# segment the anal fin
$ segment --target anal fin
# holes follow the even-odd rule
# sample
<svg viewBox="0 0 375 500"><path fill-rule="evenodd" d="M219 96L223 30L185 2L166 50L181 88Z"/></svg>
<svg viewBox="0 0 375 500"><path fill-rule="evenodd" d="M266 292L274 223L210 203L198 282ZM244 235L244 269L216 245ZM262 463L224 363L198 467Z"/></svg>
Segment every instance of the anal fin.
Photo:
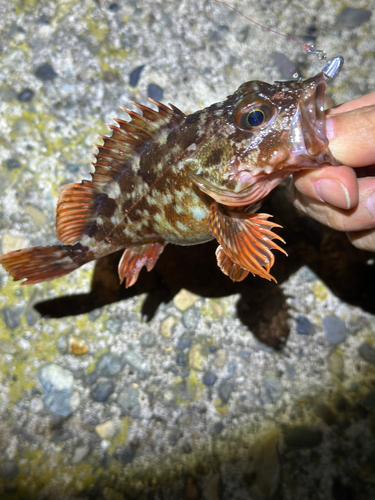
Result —
<svg viewBox="0 0 375 500"><path fill-rule="evenodd" d="M126 278L126 289L136 283L140 272L143 266L146 266L148 272L152 270L164 248L166 243L155 242L136 246L125 249L118 266L118 271L121 284Z"/></svg>
<svg viewBox="0 0 375 500"><path fill-rule="evenodd" d="M274 263L274 256L271 250L278 250L286 254L286 252L272 240L277 239L283 242L282 238L276 234L272 232L272 228L280 226L267 220L271 215L265 214L251 214L243 212L225 212L223 208L215 202L210 206L209 222L211 232L221 245L217 252L218 264L225 274L244 279L238 269L232 266L225 258L225 256L234 262L240 269L245 270L266 279L276 281L274 277L269 273Z"/></svg>

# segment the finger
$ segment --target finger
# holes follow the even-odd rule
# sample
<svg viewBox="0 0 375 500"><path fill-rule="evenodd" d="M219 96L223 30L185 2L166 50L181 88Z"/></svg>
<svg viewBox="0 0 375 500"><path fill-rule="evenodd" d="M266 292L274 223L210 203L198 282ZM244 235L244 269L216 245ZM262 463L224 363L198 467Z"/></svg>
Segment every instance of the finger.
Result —
<svg viewBox="0 0 375 500"><path fill-rule="evenodd" d="M353 208L349 210L344 210L313 199L301 193L295 187L293 192L294 204L297 208L309 216L321 223L336 230L348 232L355 231L361 231L375 228L375 178L364 178L358 179L359 195L359 203Z"/></svg>
<svg viewBox="0 0 375 500"><path fill-rule="evenodd" d="M375 105L375 92L359 97L350 101L344 103L334 107L327 110L327 114L331 115L345 112L367 106Z"/></svg>
<svg viewBox="0 0 375 500"><path fill-rule="evenodd" d="M312 199L330 204L331 205L346 210L350 209L356 206L359 200L358 185L356 176L353 169L345 166L332 167L332 166L316 170L300 171L294 175L294 184L297 190L304 195Z"/></svg>
<svg viewBox="0 0 375 500"><path fill-rule="evenodd" d="M357 248L368 251L375 252L375 229L371 229L366 231L362 231L348 232L347 235L352 244Z"/></svg>
<svg viewBox="0 0 375 500"><path fill-rule="evenodd" d="M327 117L326 124L326 131L329 142L330 149L334 157L343 164L352 167L359 167L371 165L375 163L375 105L366 107Z"/></svg>

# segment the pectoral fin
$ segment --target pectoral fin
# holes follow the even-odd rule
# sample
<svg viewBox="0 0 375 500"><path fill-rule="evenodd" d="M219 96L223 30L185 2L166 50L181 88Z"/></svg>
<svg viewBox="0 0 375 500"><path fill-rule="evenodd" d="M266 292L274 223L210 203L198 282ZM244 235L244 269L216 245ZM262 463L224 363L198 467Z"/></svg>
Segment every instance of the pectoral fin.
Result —
<svg viewBox="0 0 375 500"><path fill-rule="evenodd" d="M211 204L209 219L210 228L211 232L221 245L217 251L218 264L222 271L229 276L235 281L241 281L245 276L234 266L232 266L225 256L242 269L269 280L277 281L269 272L274 263L274 256L271 250L276 249L286 254L284 250L271 240L277 239L283 242L282 238L276 234L272 232L272 228L280 226L267 220L271 215L265 214L253 214L232 212L223 208L215 202Z"/></svg>

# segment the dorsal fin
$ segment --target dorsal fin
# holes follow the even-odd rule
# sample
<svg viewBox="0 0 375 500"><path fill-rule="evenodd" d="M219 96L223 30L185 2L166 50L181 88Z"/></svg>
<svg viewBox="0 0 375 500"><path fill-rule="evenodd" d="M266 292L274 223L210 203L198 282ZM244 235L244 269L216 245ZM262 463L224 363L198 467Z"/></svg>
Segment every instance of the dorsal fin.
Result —
<svg viewBox="0 0 375 500"><path fill-rule="evenodd" d="M184 113L174 106L168 107L161 103L150 98L149 100L157 106L158 110L156 111L146 106L132 102L143 114L122 108L130 117L130 121L114 119L118 126L108 125L112 132L111 136L100 136L104 141L103 145L96 145L98 153L94 155L97 161L93 164L95 171L92 175L92 180L84 180L80 183L63 186L58 199L56 222L57 237L65 244L72 244L80 240L92 225L98 215L112 213L115 200L103 191L103 187L113 181L118 181L131 167L133 163L142 153L147 145L157 140L180 124L185 118Z"/></svg>

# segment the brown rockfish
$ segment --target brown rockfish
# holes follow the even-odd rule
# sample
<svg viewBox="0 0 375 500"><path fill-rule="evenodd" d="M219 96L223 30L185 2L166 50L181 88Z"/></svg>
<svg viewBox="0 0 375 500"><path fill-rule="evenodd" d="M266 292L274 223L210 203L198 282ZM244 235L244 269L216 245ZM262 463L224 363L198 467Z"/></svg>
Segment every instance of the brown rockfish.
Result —
<svg viewBox="0 0 375 500"><path fill-rule="evenodd" d="M63 186L58 197L56 228L57 236L63 245L43 246L13 251L0 257L0 262L15 280L25 279L28 284L54 279L67 274L88 262L124 248L118 269L121 282L125 279L127 288L135 283L143 266L151 270L167 243L182 245L200 244L216 238L219 244L216 253L219 268L234 281L242 281L249 273L274 280L270 273L274 260L273 249L282 250L273 240L283 240L271 230L277 225L267 220L269 215L256 212L267 194L293 172L337 163L330 152L325 132L325 118L323 102L326 83L323 72L305 81L276 82L272 85L259 81L247 82L225 100L187 116L173 105L169 107L150 99L158 107L157 111L135 102L140 114L127 110L131 121L115 120L118 126L111 126L112 137L102 137L104 144L97 147L95 170L92 179Z"/></svg>

